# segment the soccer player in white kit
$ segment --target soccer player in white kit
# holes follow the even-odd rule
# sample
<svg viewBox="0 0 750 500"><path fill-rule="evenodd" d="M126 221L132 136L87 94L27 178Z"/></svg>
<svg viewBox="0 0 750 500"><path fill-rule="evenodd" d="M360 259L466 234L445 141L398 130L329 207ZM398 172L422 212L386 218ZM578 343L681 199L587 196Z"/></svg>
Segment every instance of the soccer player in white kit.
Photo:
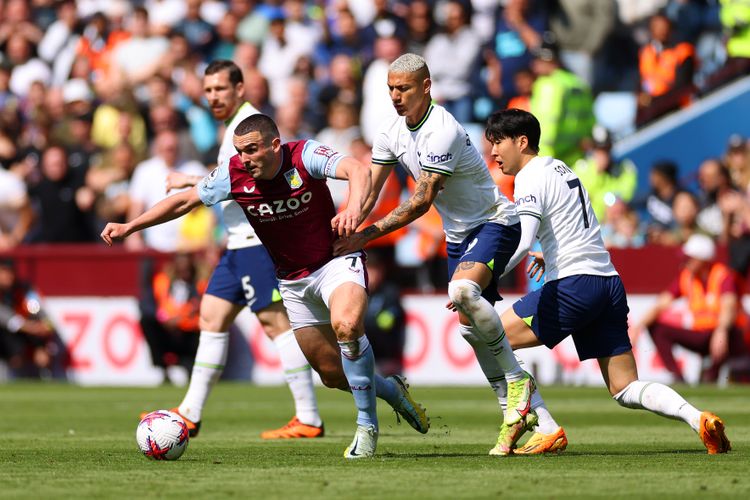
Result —
<svg viewBox="0 0 750 500"><path fill-rule="evenodd" d="M232 200L221 203L224 223L227 229L227 248L213 274L201 302L200 319L201 335L189 387L181 404L174 410L186 419L192 436L196 435L200 426L202 410L213 386L220 376L226 361L229 344L229 328L243 307L248 307L257 317L265 333L274 343L278 350L285 379L295 401L295 416L282 428L265 431L260 436L265 439L309 438L324 437L324 426L318 411L311 368L300 348L292 330L278 290L278 282L274 274L273 263L238 204ZM214 117L223 121L226 126L218 156L218 164L227 164L236 153L232 140L235 128L243 119L259 111L244 99L244 88L242 71L234 62L226 60L218 60L209 64L204 73L204 93ZM167 179L167 190L195 185L204 177L172 174Z"/></svg>
<svg viewBox="0 0 750 500"><path fill-rule="evenodd" d="M683 421L698 433L709 454L724 453L731 449L721 418L712 413L698 410L667 385L639 380L628 334L628 308L625 290L601 238L600 228L587 193L574 172L558 159L537 156L541 132L538 120L530 113L515 108L491 114L484 134L492 145L492 156L504 174L516 176L514 194L522 227L521 242L506 268L511 269L527 256L535 238L539 239L543 252L529 252L535 258L528 268L530 276L539 280L546 271L545 283L541 288L526 295L501 315L502 322L513 349L541 345L552 348L566 337L572 335L580 360L596 358L609 393L622 407L645 409L662 416ZM543 435L537 440L540 446L544 445Z"/></svg>
<svg viewBox="0 0 750 500"><path fill-rule="evenodd" d="M532 408L543 414L542 420L552 429L558 428L539 395L535 393L533 379L521 368L512 352L493 304L501 298L497 292L497 278L504 270L519 241L520 231L515 206L500 194L481 155L473 145L463 127L442 107L431 102L429 68L423 58L414 54L404 54L391 64L388 75L388 85L392 102L399 116L383 124L374 141L372 156L373 191L363 211L369 214L387 177L396 165L401 164L416 181L415 191L410 198L379 221L346 239L339 240L334 244L335 254L342 255L363 247L369 241L402 227L423 215L433 203L441 216L448 245L450 282L448 295L459 312L460 332L473 348L484 373L504 408L504 422L508 425L524 426L526 416Z"/></svg>

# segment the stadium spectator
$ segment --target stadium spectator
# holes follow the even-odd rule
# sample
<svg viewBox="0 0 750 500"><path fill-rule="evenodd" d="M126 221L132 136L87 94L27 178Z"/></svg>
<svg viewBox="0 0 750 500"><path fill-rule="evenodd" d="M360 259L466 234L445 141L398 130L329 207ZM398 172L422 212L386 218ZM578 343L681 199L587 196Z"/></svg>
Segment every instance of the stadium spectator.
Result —
<svg viewBox="0 0 750 500"><path fill-rule="evenodd" d="M492 45L492 56L488 62L489 73L487 85L491 96L496 100L507 102L522 92L517 86L515 79L516 74L531 65L534 51L538 49L542 42L542 35L547 28L547 18L546 11L532 8L532 0L509 0L504 8L498 12Z"/></svg>
<svg viewBox="0 0 750 500"><path fill-rule="evenodd" d="M513 79L516 95L508 100L507 109L519 109L527 111L530 111L531 107L531 98L533 86L535 79L534 73L528 68L522 68L515 72Z"/></svg>
<svg viewBox="0 0 750 500"><path fill-rule="evenodd" d="M634 202L637 209L641 211L643 219L647 223L648 241L658 240L659 234L674 227L674 218L672 210L674 199L679 190L677 179L678 166L671 161L665 160L654 163L649 173L649 182L650 190L644 197Z"/></svg>
<svg viewBox="0 0 750 500"><path fill-rule="evenodd" d="M42 307L41 299L31 285L18 279L12 259L2 258L0 262L0 359L7 363L12 375L16 377L54 378L64 378L65 347L60 340L53 325Z"/></svg>
<svg viewBox="0 0 750 500"><path fill-rule="evenodd" d="M673 375L676 381L684 383L684 378L672 352L673 346L678 345L704 356L710 356L711 365L703 374L703 382L716 382L721 367L729 357L745 355L747 351L743 336L749 320L741 304L742 291L737 275L726 265L716 260L716 249L713 240L705 235L697 234L690 237L682 247L685 260L677 277L668 289L661 293L656 303L638 322L632 329L635 335L644 328L648 330L665 366ZM661 316L678 298L686 298L688 311L680 313L679 320L669 321Z"/></svg>
<svg viewBox="0 0 750 500"><path fill-rule="evenodd" d="M110 70L110 78L120 79L132 85L144 82L161 67L162 57L168 53L170 46L169 41L165 36L152 34L152 27L149 20L149 11L143 7L136 7L131 15L127 24L128 38L118 43L112 50Z"/></svg>
<svg viewBox="0 0 750 500"><path fill-rule="evenodd" d="M187 0L184 2L185 8L184 16L174 26L174 30L184 36L191 51L200 55L201 59L205 59L211 51L216 40L216 28L201 18L200 9L202 0Z"/></svg>
<svg viewBox="0 0 750 500"><path fill-rule="evenodd" d="M56 1L56 17L54 21L47 29L37 48L38 55L52 68L52 85L61 86L69 76L79 41L80 35L77 31L78 19L76 13L76 2L72 0Z"/></svg>
<svg viewBox="0 0 750 500"><path fill-rule="evenodd" d="M601 225L601 234L606 248L638 248L645 245L645 232L641 230L641 226L639 217L636 211L621 199L615 198L613 203L607 205L605 212L606 214L605 218L606 222Z"/></svg>
<svg viewBox="0 0 750 500"><path fill-rule="evenodd" d="M354 105L358 111L362 103L362 96L361 75L356 67L356 62L352 57L346 54L338 54L332 58L328 67L328 77L318 93L318 99L322 107L327 108L334 100Z"/></svg>
<svg viewBox="0 0 750 500"><path fill-rule="evenodd" d="M154 366L162 369L167 380L178 386L186 385L195 356L199 339L199 317L200 299L206 288L207 283L200 270L195 256L184 252L178 252L163 270L155 274L153 281L153 294L156 306L155 315L142 314L139 322L149 348Z"/></svg>
<svg viewBox="0 0 750 500"><path fill-rule="evenodd" d="M94 193L85 186L85 170L74 171L70 167L66 150L60 145L51 145L43 151L41 161L41 181L29 189L35 207L37 223L32 237L34 242L44 243L87 242L94 241L91 216L94 200Z"/></svg>
<svg viewBox="0 0 750 500"><path fill-rule="evenodd" d="M325 30L321 40L315 48L314 55L317 66L327 66L334 56L342 53L348 55L357 61L360 67L367 67L377 54L374 55L374 41L366 39L359 29L353 14L347 7L338 9L331 21L331 27L324 23Z"/></svg>
<svg viewBox="0 0 750 500"><path fill-rule="evenodd" d="M360 138L361 134L358 123L359 119L356 107L351 103L335 100L329 104L328 109L327 120L328 126L322 129L316 136L316 140L322 143L327 144L336 150L344 154L351 155L351 145L354 140Z"/></svg>
<svg viewBox="0 0 750 500"><path fill-rule="evenodd" d="M376 361L376 369L383 376L395 375L403 372L403 352L406 329L406 313L402 305L399 288L391 279L392 267L387 257L378 251L368 251L366 264L368 275L368 287L369 297L367 310L364 319L364 327L372 346Z"/></svg>
<svg viewBox="0 0 750 500"><path fill-rule="evenodd" d="M239 41L236 34L238 23L237 17L232 13L227 11L217 23L215 28L216 32L216 40L208 58L210 60L231 60L234 56L235 49Z"/></svg>
<svg viewBox="0 0 750 500"><path fill-rule="evenodd" d="M203 165L196 161L187 161L179 157L179 138L175 131L163 130L156 137L154 141L154 156L138 164L133 174L129 189L130 203L127 219L132 220L166 197L165 185L167 174L171 171L176 171L191 175L205 175L206 171ZM129 241L129 248L140 249L146 247L165 252L174 251L178 248L181 223L177 221L171 221L145 231Z"/></svg>
<svg viewBox="0 0 750 500"><path fill-rule="evenodd" d="M532 112L539 120L544 132L540 145L540 154L551 156L559 159L568 165L572 165L583 156L582 143L586 138L590 137L595 120L593 112L593 101L587 84L576 75L566 70L561 66L558 54L558 47L553 34L546 32L541 46L536 50L532 68L537 77L532 88L530 107Z"/></svg>
<svg viewBox="0 0 750 500"><path fill-rule="evenodd" d="M694 46L688 41L679 42L674 39L671 20L665 15L659 12L649 20L649 42L641 48L639 56L640 86L638 96L638 107L636 125L641 126L669 112L689 104L694 87L693 78L696 63Z"/></svg>
<svg viewBox="0 0 750 500"><path fill-rule="evenodd" d="M255 106L260 112L269 116L275 115L275 109L270 102L270 93L268 80L264 77L262 73L256 69L252 70L245 68L243 72L245 83L245 98Z"/></svg>
<svg viewBox="0 0 750 500"><path fill-rule="evenodd" d="M9 85L10 90L16 95L22 98L27 96L33 83L39 82L46 87L50 84L52 78L52 74L48 65L40 59L35 57L33 53L34 48L29 40L21 32L13 31L8 37L4 49L4 54L12 66L12 70Z"/></svg>
<svg viewBox="0 0 750 500"><path fill-rule="evenodd" d="M589 87L593 86L594 60L614 26L617 18L616 11L616 4L614 0L555 0L549 16L549 28L555 34L560 50L560 58L562 65L574 73L586 83Z"/></svg>
<svg viewBox="0 0 750 500"><path fill-rule="evenodd" d="M725 79L730 76L746 74L750 65L750 6L742 0L721 0L720 19L727 39L726 46L728 58L721 76Z"/></svg>
<svg viewBox="0 0 750 500"><path fill-rule="evenodd" d="M97 229L103 229L102 221L111 221L124 222L130 205L129 189L130 179L137 163L135 151L130 144L124 142L99 157L97 161L89 168L86 177L86 185L92 190L96 197L95 206L95 212Z"/></svg>
<svg viewBox="0 0 750 500"><path fill-rule="evenodd" d="M368 144L372 144L379 126L385 121L396 116L390 100L387 87L383 85L387 78L388 68L391 63L402 54L403 46L403 41L393 36L380 36L375 40L374 49L375 59L368 65L363 77L362 90L363 100L360 118L360 125L363 137Z"/></svg>
<svg viewBox="0 0 750 500"><path fill-rule="evenodd" d="M434 35L427 43L423 56L431 69L432 81L432 92L435 99L461 123L467 123L473 120L473 101L475 78L478 66L481 42L470 26L470 14L465 3L460 0L450 0L444 6L443 32Z"/></svg>
<svg viewBox="0 0 750 500"><path fill-rule="evenodd" d="M655 231L651 233L651 243L670 246L679 246L683 244L694 234L701 233L706 234L705 230L700 228L698 218L700 209L700 205L697 198L692 192L682 190L676 193L673 200L672 207L672 211L673 223L668 227L660 231Z"/></svg>
<svg viewBox="0 0 750 500"><path fill-rule="evenodd" d="M573 169L588 192L592 207L600 223L608 223L606 207L612 205L617 198L626 203L630 202L634 196L637 184L637 168L628 158L617 161L611 156L612 138L610 132L601 126L597 125L593 128L591 140L591 149L586 158L579 160L573 165Z"/></svg>
<svg viewBox="0 0 750 500"><path fill-rule="evenodd" d="M707 233L721 242L726 243L729 236L728 232L731 225L729 218L730 214L725 214L721 208L721 198L737 192L732 183L730 172L717 158L709 158L701 163L698 170L699 199L701 207L698 217L698 225Z"/></svg>
<svg viewBox="0 0 750 500"><path fill-rule="evenodd" d="M428 0L413 0L409 5L409 12L405 19L406 25L406 52L415 53L423 56L427 43L437 31L437 27L433 15L433 10L432 6Z"/></svg>
<svg viewBox="0 0 750 500"><path fill-rule="evenodd" d="M21 244L24 240L33 222L34 216L25 184L18 176L0 166L0 251L5 251Z"/></svg>
<svg viewBox="0 0 750 500"><path fill-rule="evenodd" d="M722 160L729 170L733 184L746 195L750 195L750 142L739 134L732 134L729 138L725 152Z"/></svg>

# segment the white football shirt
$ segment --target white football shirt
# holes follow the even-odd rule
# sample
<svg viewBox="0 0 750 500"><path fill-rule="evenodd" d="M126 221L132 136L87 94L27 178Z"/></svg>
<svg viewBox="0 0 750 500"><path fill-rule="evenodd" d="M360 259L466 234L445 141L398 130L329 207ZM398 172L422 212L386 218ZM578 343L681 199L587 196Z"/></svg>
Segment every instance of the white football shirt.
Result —
<svg viewBox="0 0 750 500"><path fill-rule="evenodd" d="M231 250L259 245L260 241L241 208L235 201L226 201L221 204L224 223L227 229L227 249ZM229 159L237 153L234 147L232 138L237 125L248 116L259 113L249 102L244 102L237 111L226 123L226 128L218 156L218 165L229 164Z"/></svg>
<svg viewBox="0 0 750 500"><path fill-rule="evenodd" d="M514 196L519 215L529 215L541 220L537 236L540 241L545 262L547 281L580 274L608 276L618 274L611 261L609 253L604 246L600 231L600 227L592 209L589 197L576 174L561 161L550 157L535 157L521 169L515 178Z"/></svg>
<svg viewBox="0 0 750 500"><path fill-rule="evenodd" d="M514 205L499 192L479 151L475 148L463 127L452 115L441 106L432 104L416 127L408 127L405 117L398 116L384 123L375 138L372 150L372 164L393 165L400 163L414 179L418 179L422 171L437 173L447 176L444 186L435 199L434 204L441 216L447 241L451 243L461 243L474 228L488 221L508 225L519 222Z"/></svg>

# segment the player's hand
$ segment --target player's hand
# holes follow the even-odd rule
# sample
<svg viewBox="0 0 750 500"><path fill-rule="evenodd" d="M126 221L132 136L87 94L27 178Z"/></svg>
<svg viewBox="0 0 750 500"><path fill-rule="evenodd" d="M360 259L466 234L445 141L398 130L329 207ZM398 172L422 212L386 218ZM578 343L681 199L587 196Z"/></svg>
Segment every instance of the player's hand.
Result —
<svg viewBox="0 0 750 500"><path fill-rule="evenodd" d="M190 176L183 173L173 171L168 173L166 178L165 185L165 192L169 193L168 192L173 189L179 189L192 186Z"/></svg>
<svg viewBox="0 0 750 500"><path fill-rule="evenodd" d="M358 226L361 214L361 211L353 209L347 208L336 215L331 221L332 230L339 236L349 236L353 234Z"/></svg>
<svg viewBox="0 0 750 500"><path fill-rule="evenodd" d="M363 234L362 232L359 232L347 237L339 238L333 243L333 250L334 256L346 255L362 249L368 240Z"/></svg>
<svg viewBox="0 0 750 500"><path fill-rule="evenodd" d="M526 271L530 279L534 279L538 282L540 281L545 271L545 263L542 252L528 252L529 256L533 257L533 261L528 264Z"/></svg>
<svg viewBox="0 0 750 500"><path fill-rule="evenodd" d="M455 305L452 301L448 301L445 307L447 309L453 312L455 312L457 311L457 307Z"/></svg>
<svg viewBox="0 0 750 500"><path fill-rule="evenodd" d="M108 223L105 227L100 236L110 247L114 241L121 240L128 236L131 232L127 224L112 223Z"/></svg>

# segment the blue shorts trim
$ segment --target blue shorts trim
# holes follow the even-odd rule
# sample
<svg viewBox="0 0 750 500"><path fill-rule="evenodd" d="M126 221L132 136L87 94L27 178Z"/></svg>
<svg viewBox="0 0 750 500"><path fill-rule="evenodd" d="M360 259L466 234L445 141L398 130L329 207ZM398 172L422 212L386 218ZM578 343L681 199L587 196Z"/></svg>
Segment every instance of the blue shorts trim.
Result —
<svg viewBox="0 0 750 500"><path fill-rule="evenodd" d="M460 262L476 262L486 264L492 271L492 279L489 285L482 291L482 296L492 304L502 299L497 290L497 280L503 273L510 259L515 252L520 241L521 231L520 223L508 226L495 223L485 223L476 228L460 243L447 243L448 265L448 275L450 280Z"/></svg>
<svg viewBox="0 0 750 500"><path fill-rule="evenodd" d="M227 250L222 256L212 275L207 288L206 293L239 305L247 306L254 312L264 309L273 303L282 300L278 291L278 282L275 274L273 262L263 246L254 246L233 250Z"/></svg>
<svg viewBox="0 0 750 500"><path fill-rule="evenodd" d="M513 311L529 325L540 341L549 348L552 348L568 336L572 336L580 360L613 356L627 352L632 349L628 335L628 308L626 294L619 276L574 275L545 283L541 288L526 295L513 305Z"/></svg>

